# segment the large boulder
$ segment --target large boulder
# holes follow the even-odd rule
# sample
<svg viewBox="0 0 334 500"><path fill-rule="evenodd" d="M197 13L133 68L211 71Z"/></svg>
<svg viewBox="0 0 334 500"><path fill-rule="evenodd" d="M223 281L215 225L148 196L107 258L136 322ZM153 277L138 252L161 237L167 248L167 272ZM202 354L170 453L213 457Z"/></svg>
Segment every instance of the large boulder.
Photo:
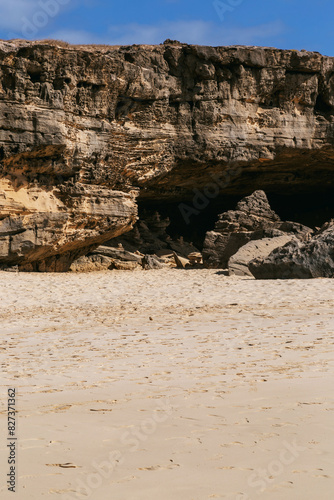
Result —
<svg viewBox="0 0 334 500"><path fill-rule="evenodd" d="M249 269L249 263L256 258L264 259L266 257L275 249L283 246L294 238L292 235L283 235L277 237L251 241L239 249L229 260L228 265L229 273L230 275L249 276L253 276Z"/></svg>
<svg viewBox="0 0 334 500"><path fill-rule="evenodd" d="M143 256L141 255L125 251L122 247L115 248L101 245L87 255L81 257L73 262L70 268L71 271L76 272L80 272L101 271L110 269L121 270L129 270L142 269L141 265Z"/></svg>
<svg viewBox="0 0 334 500"><path fill-rule="evenodd" d="M297 279L301 278L305 279L325 277L330 278L334 278L334 220L325 225L310 241L303 243L295 239L291 241L282 247L274 250L265 259L255 259L249 263L249 268L252 274L258 279Z"/></svg>
<svg viewBox="0 0 334 500"><path fill-rule="evenodd" d="M235 210L230 210L220 215L215 225L215 230L207 233L204 243L203 252L203 261L206 267L219 268L227 268L229 259L242 247L252 240L259 240L265 238L275 238L289 234L293 235L302 240L306 240L313 231L309 228L298 223L292 222L282 222L279 217L271 208L266 195L263 190L258 190L241 200L237 205Z"/></svg>
<svg viewBox="0 0 334 500"><path fill-rule="evenodd" d="M229 258L233 255L244 245L249 242L251 238L249 232L233 233L221 233L214 231L210 231L206 233L203 248L203 262L206 268L227 268Z"/></svg>

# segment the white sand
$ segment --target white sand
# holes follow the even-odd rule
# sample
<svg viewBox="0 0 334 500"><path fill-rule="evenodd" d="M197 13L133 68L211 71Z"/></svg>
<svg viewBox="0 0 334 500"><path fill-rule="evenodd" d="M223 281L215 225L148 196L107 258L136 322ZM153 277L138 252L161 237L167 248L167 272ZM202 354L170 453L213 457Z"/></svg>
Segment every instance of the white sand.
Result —
<svg viewBox="0 0 334 500"><path fill-rule="evenodd" d="M85 274L37 274L0 272L1 367L0 460L0 497L21 500L57 499L128 500L200 500L209 499L332 500L334 488L334 377L334 280L268 281L226 277L213 270L183 271L173 269L160 271L132 272L121 271ZM13 386L18 389L18 488L15 496L6 491L7 457L6 404L7 388Z"/></svg>

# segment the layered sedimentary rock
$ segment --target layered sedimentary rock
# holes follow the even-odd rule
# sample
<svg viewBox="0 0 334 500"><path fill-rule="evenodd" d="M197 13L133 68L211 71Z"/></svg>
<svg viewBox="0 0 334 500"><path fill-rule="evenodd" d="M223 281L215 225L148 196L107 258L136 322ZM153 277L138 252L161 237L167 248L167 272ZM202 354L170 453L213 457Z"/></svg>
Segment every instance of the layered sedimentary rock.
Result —
<svg viewBox="0 0 334 500"><path fill-rule="evenodd" d="M275 249L264 259L259 258L254 260L249 263L249 269L254 276L259 279L290 279L333 278L334 276L334 219L324 225L318 233L307 243L303 243L295 239L280 248Z"/></svg>
<svg viewBox="0 0 334 500"><path fill-rule="evenodd" d="M247 47L199 47L169 41L159 46L110 47L104 46L71 46L58 42L37 42L14 41L0 43L0 174L1 262L39 269L64 270L75 256L131 228L137 216L133 190L140 189L139 199L160 203L168 200L180 201L192 199L194 187L202 191L218 174L220 194L246 195L259 188L272 192L308 192L333 189L334 139L334 59L314 53Z"/></svg>
<svg viewBox="0 0 334 500"><path fill-rule="evenodd" d="M67 271L72 261L110 239L131 229L137 219L136 192L125 181L121 184L109 178L116 174L106 168L103 174L92 174L96 169L96 153L103 154L106 148L102 143L106 135L103 121L92 116L88 108L65 105L55 79L51 84L50 75L57 69L54 65L57 49L45 46L39 53L29 44L18 45L2 44L0 54L0 207L0 265L18 265L21 270ZM62 56L58 53L58 72L62 65ZM43 75L39 72L42 66L45 71Z"/></svg>
<svg viewBox="0 0 334 500"><path fill-rule="evenodd" d="M203 261L207 267L220 268L226 268L232 257L243 247L253 240L284 237L286 233L301 240L308 240L313 231L312 229L298 223L288 221L286 222L281 221L280 218L271 208L266 195L263 190L257 190L249 196L244 198L238 203L235 210L230 210L219 215L218 221L216 222L214 231L209 231L206 235L203 251ZM265 246L262 245L263 251L265 251ZM256 245L251 247L256 249Z"/></svg>
<svg viewBox="0 0 334 500"><path fill-rule="evenodd" d="M47 188L42 185L21 186L17 188L16 184L7 180L0 182L0 265L19 265L20 270L37 271L67 271L74 259L113 237L123 233L131 228L136 219L137 209L134 195L111 190L102 186L87 185L79 183L67 183Z"/></svg>

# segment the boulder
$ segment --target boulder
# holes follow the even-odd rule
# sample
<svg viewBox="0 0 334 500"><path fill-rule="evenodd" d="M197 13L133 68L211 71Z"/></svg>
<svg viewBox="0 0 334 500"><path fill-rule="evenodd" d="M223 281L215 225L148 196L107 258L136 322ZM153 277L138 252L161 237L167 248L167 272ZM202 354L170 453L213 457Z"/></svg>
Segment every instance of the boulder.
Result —
<svg viewBox="0 0 334 500"><path fill-rule="evenodd" d="M254 240L249 242L238 250L229 260L228 265L229 273L230 275L247 276L253 276L248 267L249 263L256 258L265 258L276 248L284 246L288 242L292 240L293 236L289 235L280 236L271 238L265 238L258 240Z"/></svg>
<svg viewBox="0 0 334 500"><path fill-rule="evenodd" d="M334 278L334 222L332 221L324 226L310 241L304 243L296 239L292 240L282 247L275 249L265 259L255 259L249 263L249 268L252 274L258 279L291 279L330 278Z"/></svg>
<svg viewBox="0 0 334 500"><path fill-rule="evenodd" d="M142 256L127 252L120 248L112 248L103 246L99 246L97 249L85 256L83 256L73 262L70 268L71 271L76 272L81 272L102 271L110 269L121 270L129 270L142 269L141 264Z"/></svg>
<svg viewBox="0 0 334 500"><path fill-rule="evenodd" d="M210 231L206 235L203 248L203 261L206 267L211 268L220 268L224 269L227 268L229 258L237 252L238 250L252 239L253 233L245 231L241 232L222 234L214 231Z"/></svg>
<svg viewBox="0 0 334 500"><path fill-rule="evenodd" d="M145 255L142 259L141 265L144 270L159 269L163 269L161 268L165 267L163 261L156 256L152 255Z"/></svg>
<svg viewBox="0 0 334 500"><path fill-rule="evenodd" d="M244 198L238 203L235 210L230 210L218 216L218 220L215 225L215 231L207 232L203 248L203 261L206 267L221 268L227 268L229 258L237 252L240 248L253 239L259 239L268 235L264 232L273 228L276 222L280 222L279 216L272 211L265 193L261 190L257 190L251 195Z"/></svg>
<svg viewBox="0 0 334 500"><path fill-rule="evenodd" d="M138 270L142 270L142 267L140 263L132 261L123 261L125 260L112 259L112 263L111 264L110 269L119 270L124 270L131 271Z"/></svg>
<svg viewBox="0 0 334 500"><path fill-rule="evenodd" d="M278 229L283 232L291 234L301 241L309 241L314 233L314 230L302 224L296 222L286 221L278 225Z"/></svg>
<svg viewBox="0 0 334 500"><path fill-rule="evenodd" d="M257 190L250 195L244 198L238 203L235 211L226 212L231 215L231 220L237 222L239 227L243 227L247 229L255 229L259 227L264 228L267 224L270 228L273 222L280 221L280 218L271 208L264 190ZM225 215L225 219L229 219ZM221 220L225 220L223 216Z"/></svg>
<svg viewBox="0 0 334 500"><path fill-rule="evenodd" d="M189 260L191 264L201 264L202 262L202 254L198 252L191 252L188 256L188 260Z"/></svg>
<svg viewBox="0 0 334 500"><path fill-rule="evenodd" d="M75 272L88 272L101 271L105 271L111 268L113 261L111 258L100 255L90 255L88 256L83 256L73 262L70 267L70 271Z"/></svg>
<svg viewBox="0 0 334 500"><path fill-rule="evenodd" d="M132 262L141 263L143 255L138 254L126 251L122 248L117 248L106 246L101 245L95 250L91 253L95 255L100 255L123 261L128 261Z"/></svg>
<svg viewBox="0 0 334 500"><path fill-rule="evenodd" d="M215 225L215 230L207 232L203 247L203 261L206 267L217 268L227 268L229 259L238 252L238 250L252 240L260 240L264 238L275 238L289 234L304 241L308 240L313 231L312 229L295 222L282 222L280 218L271 208L266 195L263 190L258 190L241 200L237 205L235 210L230 210L220 215Z"/></svg>
<svg viewBox="0 0 334 500"><path fill-rule="evenodd" d="M189 260L179 256L179 255L176 254L176 252L173 252L173 254L177 268L179 268L183 269L188 265L190 261Z"/></svg>

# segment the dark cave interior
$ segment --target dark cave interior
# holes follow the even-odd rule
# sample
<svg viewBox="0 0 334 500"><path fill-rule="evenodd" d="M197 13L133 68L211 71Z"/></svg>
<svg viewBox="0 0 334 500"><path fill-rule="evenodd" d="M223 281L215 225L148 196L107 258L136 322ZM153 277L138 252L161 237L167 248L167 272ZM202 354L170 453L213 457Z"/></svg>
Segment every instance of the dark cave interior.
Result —
<svg viewBox="0 0 334 500"><path fill-rule="evenodd" d="M159 212L162 218L169 218L171 222L166 232L174 239L182 236L187 241L192 242L197 248L202 249L204 239L207 231L214 230L218 215L228 210L234 210L237 204L245 195L227 195L221 194L214 199L210 200L206 208L196 211L200 213L190 213L188 221L185 220L180 209L180 203L183 203L192 210L193 206L191 199L183 201L171 202L164 200L160 202L156 200L138 200L139 212L139 217L143 217L143 213L150 213ZM287 194L282 192L266 192L270 204L273 210L279 215L282 220L298 222L303 224L312 228L320 227L327 221L334 217L334 203L333 188L326 191L301 191L294 194L292 193Z"/></svg>

